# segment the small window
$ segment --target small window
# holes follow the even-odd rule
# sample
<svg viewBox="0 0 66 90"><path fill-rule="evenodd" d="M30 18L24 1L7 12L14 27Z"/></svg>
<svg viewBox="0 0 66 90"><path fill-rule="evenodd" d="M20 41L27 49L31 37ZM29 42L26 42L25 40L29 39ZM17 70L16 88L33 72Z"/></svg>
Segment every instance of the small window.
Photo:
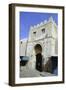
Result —
<svg viewBox="0 0 66 90"><path fill-rule="evenodd" d="M42 33L45 33L45 28L43 28L42 31Z"/></svg>
<svg viewBox="0 0 66 90"><path fill-rule="evenodd" d="M36 34L36 32L33 32L33 34Z"/></svg>
<svg viewBox="0 0 66 90"><path fill-rule="evenodd" d="M21 43L22 45L22 40Z"/></svg>

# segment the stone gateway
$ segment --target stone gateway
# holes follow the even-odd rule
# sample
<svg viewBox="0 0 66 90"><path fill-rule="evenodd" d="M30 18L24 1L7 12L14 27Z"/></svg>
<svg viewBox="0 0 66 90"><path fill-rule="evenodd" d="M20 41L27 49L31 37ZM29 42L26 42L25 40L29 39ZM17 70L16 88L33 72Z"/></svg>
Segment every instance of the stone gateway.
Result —
<svg viewBox="0 0 66 90"><path fill-rule="evenodd" d="M29 57L29 61L27 67L30 67L35 69L36 59L35 51L34 47L39 44L41 46L41 50L39 47L38 50L39 48L38 52L42 52L42 56L46 59L45 60L44 64L46 64L46 62L47 62L49 57L54 56L58 56L58 33L57 29L58 31L58 26L57 25L51 16L48 21L44 20L46 21L42 22L41 23L30 27L30 29L28 39L26 39L20 40L20 56L28 56Z"/></svg>

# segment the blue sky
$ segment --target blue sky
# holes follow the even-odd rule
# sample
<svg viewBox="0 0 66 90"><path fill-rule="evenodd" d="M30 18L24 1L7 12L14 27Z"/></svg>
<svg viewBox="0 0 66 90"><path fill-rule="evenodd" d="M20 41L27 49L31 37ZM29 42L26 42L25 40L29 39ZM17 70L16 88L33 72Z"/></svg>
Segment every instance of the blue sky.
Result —
<svg viewBox="0 0 66 90"><path fill-rule="evenodd" d="M58 14L56 13L43 13L29 12L20 12L20 40L28 37L29 29L30 31L30 26L33 26L39 23L40 23L45 20L48 20L50 16L51 18L51 15L56 23L57 25L58 23Z"/></svg>

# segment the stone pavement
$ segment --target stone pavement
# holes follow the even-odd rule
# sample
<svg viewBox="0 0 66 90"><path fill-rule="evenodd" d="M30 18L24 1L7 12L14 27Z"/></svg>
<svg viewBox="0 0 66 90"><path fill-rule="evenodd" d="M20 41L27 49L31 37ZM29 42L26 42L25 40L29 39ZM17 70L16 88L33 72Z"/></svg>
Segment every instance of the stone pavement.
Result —
<svg viewBox="0 0 66 90"><path fill-rule="evenodd" d="M52 74L47 72L40 72L35 69L30 69L29 67L29 69L25 67L21 67L20 70L20 77L41 77L52 76L56 76Z"/></svg>

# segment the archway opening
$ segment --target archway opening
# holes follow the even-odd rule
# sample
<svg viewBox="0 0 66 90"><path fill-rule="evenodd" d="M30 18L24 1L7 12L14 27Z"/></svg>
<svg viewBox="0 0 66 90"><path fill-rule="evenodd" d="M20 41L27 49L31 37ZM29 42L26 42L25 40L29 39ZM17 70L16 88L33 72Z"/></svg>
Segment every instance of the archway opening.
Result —
<svg viewBox="0 0 66 90"><path fill-rule="evenodd" d="M40 44L36 44L34 47L35 51L35 55L36 54L42 53L42 46Z"/></svg>
<svg viewBox="0 0 66 90"><path fill-rule="evenodd" d="M42 48L40 44L36 44L34 48L35 49L36 59L36 70L40 71L41 73L42 69Z"/></svg>

